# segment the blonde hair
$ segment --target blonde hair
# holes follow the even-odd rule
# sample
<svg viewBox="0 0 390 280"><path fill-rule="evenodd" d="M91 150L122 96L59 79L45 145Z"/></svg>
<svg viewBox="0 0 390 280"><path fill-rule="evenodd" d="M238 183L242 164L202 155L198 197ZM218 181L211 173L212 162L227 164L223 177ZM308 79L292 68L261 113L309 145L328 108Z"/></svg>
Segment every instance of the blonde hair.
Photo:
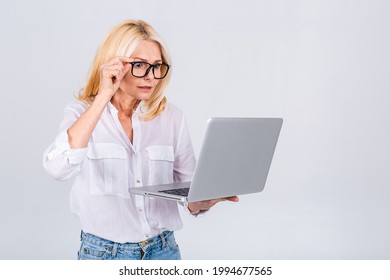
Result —
<svg viewBox="0 0 390 280"><path fill-rule="evenodd" d="M133 52L142 40L146 40L156 42L160 47L163 63L171 65L169 54L166 45L154 29L147 23L141 20L127 20L114 27L104 40L102 44L99 48L94 59L89 77L85 86L80 92L78 99L91 103L96 95L98 94L100 83L100 66L116 56L125 56L130 57ZM164 93L170 79L171 72L169 71L166 77L159 81L150 99L146 100L145 103L147 110L138 115L144 120L151 120L163 111L167 102Z"/></svg>

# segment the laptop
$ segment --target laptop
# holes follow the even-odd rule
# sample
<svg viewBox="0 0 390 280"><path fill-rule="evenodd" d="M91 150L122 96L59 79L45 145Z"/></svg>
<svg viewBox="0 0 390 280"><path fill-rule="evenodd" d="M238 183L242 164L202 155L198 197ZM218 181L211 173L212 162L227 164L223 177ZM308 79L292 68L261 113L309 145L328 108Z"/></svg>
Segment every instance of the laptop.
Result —
<svg viewBox="0 0 390 280"><path fill-rule="evenodd" d="M283 121L281 118L210 118L207 122L206 132L203 141L198 159L191 182L184 182L160 185L129 188L129 193L184 202L192 202L260 192L264 189Z"/></svg>

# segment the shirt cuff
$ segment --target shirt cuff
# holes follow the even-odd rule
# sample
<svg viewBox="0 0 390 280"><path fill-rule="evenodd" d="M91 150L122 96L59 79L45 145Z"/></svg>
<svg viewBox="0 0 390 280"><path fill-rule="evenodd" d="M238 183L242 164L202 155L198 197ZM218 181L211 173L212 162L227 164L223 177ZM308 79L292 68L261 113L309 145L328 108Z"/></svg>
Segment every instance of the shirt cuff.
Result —
<svg viewBox="0 0 390 280"><path fill-rule="evenodd" d="M77 149L71 149L67 151L65 151L65 155L69 164L80 164L84 159L86 157L88 148L81 148Z"/></svg>
<svg viewBox="0 0 390 280"><path fill-rule="evenodd" d="M58 134L54 143L54 149L50 151L47 155L47 158L50 160L54 159L61 155L65 156L66 159L69 164L80 164L84 159L87 153L88 148L71 149L69 143L67 130L64 130Z"/></svg>

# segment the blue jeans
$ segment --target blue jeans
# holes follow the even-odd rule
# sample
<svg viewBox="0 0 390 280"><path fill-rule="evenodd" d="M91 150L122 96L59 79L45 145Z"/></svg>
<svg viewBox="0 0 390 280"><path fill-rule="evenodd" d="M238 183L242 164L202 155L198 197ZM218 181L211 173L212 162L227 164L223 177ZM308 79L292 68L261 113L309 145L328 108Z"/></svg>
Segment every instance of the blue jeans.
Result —
<svg viewBox="0 0 390 280"><path fill-rule="evenodd" d="M88 233L81 232L81 245L78 254L78 259L81 260L180 260L181 258L179 247L175 240L174 235L172 231L165 231L157 236L138 243L118 243L110 241Z"/></svg>

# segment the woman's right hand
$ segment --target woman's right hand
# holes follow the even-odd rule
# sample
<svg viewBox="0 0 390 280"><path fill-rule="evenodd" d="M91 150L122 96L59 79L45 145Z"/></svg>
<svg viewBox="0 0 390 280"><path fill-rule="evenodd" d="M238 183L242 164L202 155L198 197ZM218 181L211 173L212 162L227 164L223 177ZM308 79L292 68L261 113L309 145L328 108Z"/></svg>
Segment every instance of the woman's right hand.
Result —
<svg viewBox="0 0 390 280"><path fill-rule="evenodd" d="M121 81L126 73L130 70L131 65L129 62L133 61L133 59L123 56L117 56L110 60L106 63L101 65L100 70L100 83L99 94L105 95L111 99L111 98L115 93L118 89Z"/></svg>
<svg viewBox="0 0 390 280"><path fill-rule="evenodd" d="M121 81L126 73L128 72L131 66L130 62L134 60L127 57L120 56L112 59L100 67L100 84L99 91L92 104L77 120L68 130L68 140L70 147L74 149L87 147L88 143L93 131L101 116L104 109L118 89Z"/></svg>

